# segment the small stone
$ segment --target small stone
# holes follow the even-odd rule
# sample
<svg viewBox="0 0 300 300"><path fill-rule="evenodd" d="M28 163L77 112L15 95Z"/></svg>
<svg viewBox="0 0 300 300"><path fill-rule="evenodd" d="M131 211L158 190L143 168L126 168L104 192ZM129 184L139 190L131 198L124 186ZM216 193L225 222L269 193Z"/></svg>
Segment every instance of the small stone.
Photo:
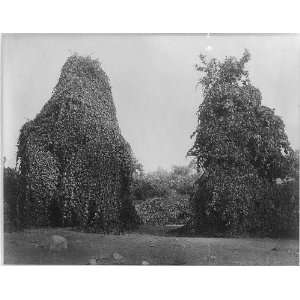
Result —
<svg viewBox="0 0 300 300"><path fill-rule="evenodd" d="M58 251L63 250L68 248L68 244L66 238L63 237L58 235L52 235L50 238L50 251Z"/></svg>
<svg viewBox="0 0 300 300"><path fill-rule="evenodd" d="M208 256L206 257L208 258L206 258L208 262L210 262L215 263L216 261L216 256L210 255Z"/></svg>
<svg viewBox="0 0 300 300"><path fill-rule="evenodd" d="M112 256L108 254L109 255L100 255L99 257L99 261L103 263L106 263L111 262Z"/></svg>
<svg viewBox="0 0 300 300"><path fill-rule="evenodd" d="M113 253L113 258L116 260L122 260L124 257L120 254L116 252Z"/></svg>
<svg viewBox="0 0 300 300"><path fill-rule="evenodd" d="M97 265L97 259L95 258L90 258L88 261L88 265Z"/></svg>
<svg viewBox="0 0 300 300"><path fill-rule="evenodd" d="M142 261L142 265L150 265L150 263L148 261L144 260Z"/></svg>

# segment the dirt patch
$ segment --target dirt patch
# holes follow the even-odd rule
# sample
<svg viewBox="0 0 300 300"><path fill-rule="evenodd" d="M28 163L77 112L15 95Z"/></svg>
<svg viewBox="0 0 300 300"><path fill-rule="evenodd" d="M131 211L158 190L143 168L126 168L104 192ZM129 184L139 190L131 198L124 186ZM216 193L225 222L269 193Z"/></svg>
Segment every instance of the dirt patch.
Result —
<svg viewBox="0 0 300 300"><path fill-rule="evenodd" d="M299 247L298 240L264 239L253 239L193 237L183 237L167 236L171 227L142 226L137 231L119 235L108 235L78 232L71 229L60 228L50 229L33 229L22 232L4 233L4 264L34 264L83 265L91 264L104 265L142 265L143 261L147 261L151 265L299 265ZM49 250L49 243L50 237L55 234L65 237L68 242L68 249L54 253ZM117 252L123 259L115 259Z"/></svg>

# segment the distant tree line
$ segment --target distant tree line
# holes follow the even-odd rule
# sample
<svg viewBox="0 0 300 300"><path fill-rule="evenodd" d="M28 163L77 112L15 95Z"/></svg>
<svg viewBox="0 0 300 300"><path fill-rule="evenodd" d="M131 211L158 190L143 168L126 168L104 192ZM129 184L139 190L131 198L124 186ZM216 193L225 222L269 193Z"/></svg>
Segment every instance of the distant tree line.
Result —
<svg viewBox="0 0 300 300"><path fill-rule="evenodd" d="M171 170L169 171L160 168L155 171L146 173L142 170L134 171L133 179L132 190L131 188L133 198L136 200L144 200L155 197L164 197L168 195L173 192L183 195L190 195L193 191L194 182L199 175L196 171L191 164L187 166L173 166Z"/></svg>

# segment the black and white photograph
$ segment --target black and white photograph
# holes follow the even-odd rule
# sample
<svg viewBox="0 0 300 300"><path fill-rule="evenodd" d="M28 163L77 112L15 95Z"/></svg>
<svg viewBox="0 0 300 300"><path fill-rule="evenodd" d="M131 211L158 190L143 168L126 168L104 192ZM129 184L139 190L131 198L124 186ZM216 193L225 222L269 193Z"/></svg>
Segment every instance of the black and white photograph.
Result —
<svg viewBox="0 0 300 300"><path fill-rule="evenodd" d="M216 34L212 33L184 34L11 34L2 34L2 118L3 226L3 264L8 265L81 265L180 266L299 266L299 160L300 34Z"/></svg>

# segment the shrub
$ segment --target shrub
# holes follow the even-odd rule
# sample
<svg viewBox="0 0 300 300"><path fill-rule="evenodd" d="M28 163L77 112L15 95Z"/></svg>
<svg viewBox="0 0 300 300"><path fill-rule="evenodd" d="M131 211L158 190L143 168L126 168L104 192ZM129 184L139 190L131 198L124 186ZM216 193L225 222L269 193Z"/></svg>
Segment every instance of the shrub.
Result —
<svg viewBox="0 0 300 300"><path fill-rule="evenodd" d="M192 195L194 183L198 177L198 175L192 167L188 166L174 166L171 171L169 177L169 185L171 189L176 191L178 194L185 195Z"/></svg>
<svg viewBox="0 0 300 300"><path fill-rule="evenodd" d="M4 169L4 176L3 180L4 194L4 231L12 231L17 230L21 228L22 220L21 211L20 213L21 208L19 202L19 196L20 180L19 175L16 170L8 167Z"/></svg>
<svg viewBox="0 0 300 300"><path fill-rule="evenodd" d="M189 201L189 196L178 195L175 191L166 197L156 197L142 202L136 205L136 211L140 218L142 223L146 224L155 225L180 224L185 224L191 216Z"/></svg>
<svg viewBox="0 0 300 300"><path fill-rule="evenodd" d="M193 190L193 186L194 182L198 176L191 167L187 166L174 166L171 171L168 171L160 169L154 172L149 173L145 174L143 173L135 176L133 181L132 192L134 199L140 200L144 200L155 197L166 197L175 190L178 194L185 195L190 195Z"/></svg>

